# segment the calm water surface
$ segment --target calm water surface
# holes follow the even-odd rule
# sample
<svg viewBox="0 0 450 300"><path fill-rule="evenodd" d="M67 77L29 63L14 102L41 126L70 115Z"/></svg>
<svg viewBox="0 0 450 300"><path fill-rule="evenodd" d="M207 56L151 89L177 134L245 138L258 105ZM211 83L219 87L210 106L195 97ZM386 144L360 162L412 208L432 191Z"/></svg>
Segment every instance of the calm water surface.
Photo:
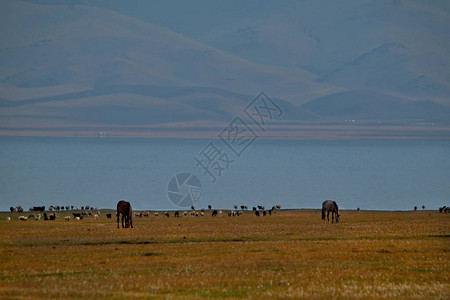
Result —
<svg viewBox="0 0 450 300"><path fill-rule="evenodd" d="M135 209L178 209L167 198L167 186L172 176L183 171L193 173L200 179L203 189L202 196L195 205L198 209L209 204L222 208L231 208L234 204L253 206L258 204L268 206L279 204L286 208L318 208L325 199L337 200L341 208L381 209L385 210L410 209L416 205L434 209L444 205L450 205L450 141L270 141L258 140L244 151L241 157L236 156L217 140L214 142L234 160L215 182L197 166L194 157L201 158L201 151L212 140L127 139L105 138L101 139L67 138L34 138L0 137L0 210L8 210L10 206L22 205L26 210L31 206L46 205L92 205L101 208L114 208L118 200L123 199L130 201Z"/></svg>

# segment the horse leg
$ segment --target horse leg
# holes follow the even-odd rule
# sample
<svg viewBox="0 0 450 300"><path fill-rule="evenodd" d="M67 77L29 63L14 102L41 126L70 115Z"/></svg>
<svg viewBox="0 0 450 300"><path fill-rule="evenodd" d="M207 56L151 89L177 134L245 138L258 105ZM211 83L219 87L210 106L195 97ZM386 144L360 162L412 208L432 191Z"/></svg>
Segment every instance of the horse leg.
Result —
<svg viewBox="0 0 450 300"><path fill-rule="evenodd" d="M126 215L122 214L122 220L121 218L122 224L122 228L125 228L124 223L125 216Z"/></svg>
<svg viewBox="0 0 450 300"><path fill-rule="evenodd" d="M332 210L332 223L334 223L334 218L335 214Z"/></svg>
<svg viewBox="0 0 450 300"><path fill-rule="evenodd" d="M117 218L117 228L119 228L119 213L116 214Z"/></svg>
<svg viewBox="0 0 450 300"><path fill-rule="evenodd" d="M131 227L132 228L133 228L132 219L132 215L130 212L129 217L129 223Z"/></svg>
<svg viewBox="0 0 450 300"><path fill-rule="evenodd" d="M329 217L330 211L327 211L327 218L328 224L330 222Z"/></svg>

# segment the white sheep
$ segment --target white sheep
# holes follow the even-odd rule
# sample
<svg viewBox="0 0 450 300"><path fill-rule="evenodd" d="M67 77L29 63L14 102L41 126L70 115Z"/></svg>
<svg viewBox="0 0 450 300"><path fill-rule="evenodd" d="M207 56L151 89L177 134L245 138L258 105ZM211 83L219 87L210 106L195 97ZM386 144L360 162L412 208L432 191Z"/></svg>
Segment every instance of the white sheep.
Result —
<svg viewBox="0 0 450 300"><path fill-rule="evenodd" d="M6 221L10 221L10 219L12 218L8 217L7 216Z"/></svg>
<svg viewBox="0 0 450 300"><path fill-rule="evenodd" d="M78 220L76 221L80 220L80 217L75 217L75 220Z"/></svg>
<svg viewBox="0 0 450 300"><path fill-rule="evenodd" d="M70 220L70 216L66 216L65 218L64 216L64 220L69 221Z"/></svg>
<svg viewBox="0 0 450 300"><path fill-rule="evenodd" d="M18 219L24 221L25 221L29 218L26 216L19 216Z"/></svg>
<svg viewBox="0 0 450 300"><path fill-rule="evenodd" d="M94 214L94 218L97 219L98 219L99 215L98 217L98 214Z"/></svg>

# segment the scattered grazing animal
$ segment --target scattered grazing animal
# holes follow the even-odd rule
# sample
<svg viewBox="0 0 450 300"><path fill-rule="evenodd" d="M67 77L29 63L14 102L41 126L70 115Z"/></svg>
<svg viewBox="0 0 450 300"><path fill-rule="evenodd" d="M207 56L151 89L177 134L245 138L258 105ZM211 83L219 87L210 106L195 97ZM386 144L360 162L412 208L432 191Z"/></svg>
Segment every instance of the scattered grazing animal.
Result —
<svg viewBox="0 0 450 300"><path fill-rule="evenodd" d="M215 216L217 216L218 212L217 210L213 210L212 214L213 218Z"/></svg>
<svg viewBox="0 0 450 300"><path fill-rule="evenodd" d="M195 210L195 207L193 206L190 207L192 208L190 209Z"/></svg>
<svg viewBox="0 0 450 300"><path fill-rule="evenodd" d="M414 211L417 211L417 206L414 206Z"/></svg>
<svg viewBox="0 0 450 300"><path fill-rule="evenodd" d="M175 217L179 217L180 212L179 211L175 211L174 216Z"/></svg>
<svg viewBox="0 0 450 300"><path fill-rule="evenodd" d="M55 220L56 217L56 213L50 213L48 216L47 213L44 213L44 220Z"/></svg>
<svg viewBox="0 0 450 300"><path fill-rule="evenodd" d="M66 216L65 218L64 216L64 220L69 221L70 220L70 216Z"/></svg>
<svg viewBox="0 0 450 300"><path fill-rule="evenodd" d="M211 210L212 208L212 206L210 205L208 205L208 209Z"/></svg>
<svg viewBox="0 0 450 300"><path fill-rule="evenodd" d="M119 218L121 214L122 216L121 220L122 222L122 228L133 228L132 219L132 208L130 203L126 201L122 200L117 203L117 228L119 228ZM124 222L125 220L125 224L124 226Z"/></svg>
<svg viewBox="0 0 450 300"><path fill-rule="evenodd" d="M8 217L6 219L7 222L11 220L10 219L12 218Z"/></svg>
<svg viewBox="0 0 450 300"><path fill-rule="evenodd" d="M359 214L360 211L360 208L358 206L357 210Z"/></svg>
<svg viewBox="0 0 450 300"><path fill-rule="evenodd" d="M255 211L255 215L259 217L260 216L260 212L256 210Z"/></svg>
<svg viewBox="0 0 450 300"><path fill-rule="evenodd" d="M167 218L168 217L170 216L169 212L166 211L164 214Z"/></svg>
<svg viewBox="0 0 450 300"><path fill-rule="evenodd" d="M17 211L16 210L16 208L12 207L10 207L10 211L13 212Z"/></svg>
<svg viewBox="0 0 450 300"><path fill-rule="evenodd" d="M154 214L155 217L158 217L159 215L158 211L157 213L156 211Z"/></svg>
<svg viewBox="0 0 450 300"><path fill-rule="evenodd" d="M106 214L107 219L111 219L112 218L112 214L111 213L107 213L109 214Z"/></svg>
<svg viewBox="0 0 450 300"><path fill-rule="evenodd" d="M423 210L426 208L424 204L422 207Z"/></svg>
<svg viewBox="0 0 450 300"><path fill-rule="evenodd" d="M22 221L26 221L28 218L29 217L23 216L19 216L18 219Z"/></svg>
<svg viewBox="0 0 450 300"><path fill-rule="evenodd" d="M99 218L98 214L94 214L94 218L97 219Z"/></svg>
<svg viewBox="0 0 450 300"><path fill-rule="evenodd" d="M332 214L332 223L334 223L334 218L338 224L340 217L338 210L338 207L336 202L331 200L327 200L323 202L322 209L322 218L325 222L325 211L327 214L327 219L329 224L329 217L330 211Z"/></svg>
<svg viewBox="0 0 450 300"><path fill-rule="evenodd" d="M440 207L439 210L440 213L449 213L450 211L450 207L444 206L442 207Z"/></svg>
<svg viewBox="0 0 450 300"><path fill-rule="evenodd" d="M75 221L76 219L77 221L81 219L80 217L75 217Z"/></svg>

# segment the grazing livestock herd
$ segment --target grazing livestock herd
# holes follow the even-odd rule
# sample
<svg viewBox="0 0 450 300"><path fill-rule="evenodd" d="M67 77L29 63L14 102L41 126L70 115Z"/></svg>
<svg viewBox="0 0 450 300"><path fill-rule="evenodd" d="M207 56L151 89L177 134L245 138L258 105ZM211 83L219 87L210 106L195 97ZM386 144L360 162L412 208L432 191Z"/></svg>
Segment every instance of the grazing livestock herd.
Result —
<svg viewBox="0 0 450 300"><path fill-rule="evenodd" d="M43 220L56 220L57 216L56 211L60 211L64 210L68 211L72 209L78 211L72 213L74 220L82 220L88 217L98 219L101 213L96 207L90 206L83 206L79 208L78 206L50 206L47 213L44 206L34 206L28 210L34 214L27 215L20 215L16 218L21 221L34 220L41 220L41 214L36 212L42 212ZM117 228L120 228L120 219L122 222L122 228L133 228L132 217L142 218L143 217L150 217L150 212L146 211L134 212L134 214L130 203L123 200L118 202L116 215L117 219ZM322 220L330 222L329 216L331 212L331 223L339 223L340 217L338 206L335 201L327 200L322 203ZM208 211L204 209L197 210L192 205L190 211L174 211L172 216L176 218L183 217L201 217L206 215ZM256 217L270 216L282 208L280 205L276 205L266 210L264 206L258 205L251 208ZM224 214L230 217L241 216L249 210L247 205L234 205L234 210L229 210ZM223 210L213 209L211 205L207 205L212 217L220 217L224 215ZM11 213L23 213L24 211L21 206L10 207ZM439 208L439 213L450 213L450 207L444 206ZM165 211L160 214L168 218L171 216L171 212ZM62 218L66 221L70 221L72 217L67 215ZM107 212L106 219L112 219L112 214ZM160 212L153 212L155 217L159 216ZM12 217L8 216L5 221L10 221ZM360 213L360 207L356 210ZM421 209L425 209L424 204ZM414 209L417 210L417 205Z"/></svg>

